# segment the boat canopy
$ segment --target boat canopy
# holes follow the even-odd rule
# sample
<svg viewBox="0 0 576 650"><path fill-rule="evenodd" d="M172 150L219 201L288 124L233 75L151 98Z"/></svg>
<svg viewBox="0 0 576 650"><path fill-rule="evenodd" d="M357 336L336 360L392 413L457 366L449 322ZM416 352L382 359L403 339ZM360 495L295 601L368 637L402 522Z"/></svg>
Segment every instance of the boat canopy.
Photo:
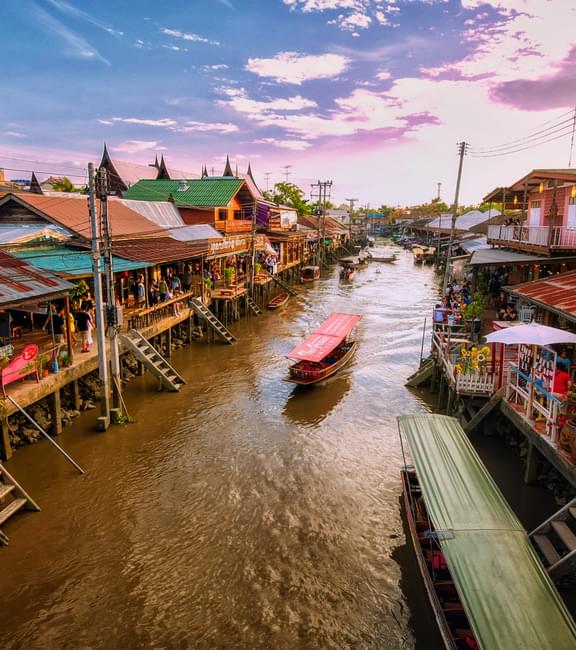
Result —
<svg viewBox="0 0 576 650"><path fill-rule="evenodd" d="M314 362L319 362L324 358L342 342L354 328L363 316L354 314L339 312L335 312L311 335L287 354L287 358L304 360Z"/></svg>
<svg viewBox="0 0 576 650"><path fill-rule="evenodd" d="M560 648L576 648L576 626L533 548L526 532L510 508L457 421L447 416L423 414L398 418L401 431L408 440L425 503L442 551L477 640L484 650L508 650L513 647L528 650L556 650Z"/></svg>

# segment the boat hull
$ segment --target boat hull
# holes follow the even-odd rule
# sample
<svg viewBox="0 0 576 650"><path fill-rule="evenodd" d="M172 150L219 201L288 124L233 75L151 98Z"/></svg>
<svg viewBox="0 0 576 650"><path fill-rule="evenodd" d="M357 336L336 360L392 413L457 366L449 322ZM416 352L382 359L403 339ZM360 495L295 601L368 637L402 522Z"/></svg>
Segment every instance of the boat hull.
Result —
<svg viewBox="0 0 576 650"><path fill-rule="evenodd" d="M272 310L277 309L281 307L287 303L289 299L289 295L286 293L282 293L284 294L280 294L274 298L268 303L267 308Z"/></svg>
<svg viewBox="0 0 576 650"><path fill-rule="evenodd" d="M437 588L433 580L427 563L424 554L416 520L414 514L415 497L410 486L414 486L415 474L413 469L403 468L401 473L403 492L403 507L410 532L410 536L415 553L417 562L424 584L425 589L435 617L439 631L446 649L451 650L457 650L465 646L463 637L456 642L453 631L444 613ZM449 580L443 583L448 584Z"/></svg>
<svg viewBox="0 0 576 650"><path fill-rule="evenodd" d="M317 370L303 369L301 370L297 367L301 364L299 362L290 367L290 374L284 377L283 380L289 382L301 385L313 385L325 380L338 372L352 360L357 345L355 341L348 343L348 350L335 363L331 364L324 368Z"/></svg>

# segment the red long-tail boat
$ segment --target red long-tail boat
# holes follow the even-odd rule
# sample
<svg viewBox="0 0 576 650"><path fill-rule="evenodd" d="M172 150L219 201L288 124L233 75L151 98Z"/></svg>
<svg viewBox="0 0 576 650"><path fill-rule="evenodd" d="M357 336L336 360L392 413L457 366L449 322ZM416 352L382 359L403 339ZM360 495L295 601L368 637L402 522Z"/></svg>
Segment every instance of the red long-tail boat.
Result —
<svg viewBox="0 0 576 650"><path fill-rule="evenodd" d="M335 374L350 362L356 348L356 342L349 339L350 334L362 317L355 314L336 312L331 315L315 332L286 355L289 359L298 361L289 367L289 373L283 380L303 385L310 385L315 384Z"/></svg>

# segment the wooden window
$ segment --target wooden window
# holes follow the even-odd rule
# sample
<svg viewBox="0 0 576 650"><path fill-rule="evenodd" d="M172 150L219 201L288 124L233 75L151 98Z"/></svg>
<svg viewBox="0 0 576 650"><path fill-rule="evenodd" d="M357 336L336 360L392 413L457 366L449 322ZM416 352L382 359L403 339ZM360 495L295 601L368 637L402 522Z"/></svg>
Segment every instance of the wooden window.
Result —
<svg viewBox="0 0 576 650"><path fill-rule="evenodd" d="M218 209L217 219L221 221L226 221L227 219L227 213L228 215L227 209Z"/></svg>

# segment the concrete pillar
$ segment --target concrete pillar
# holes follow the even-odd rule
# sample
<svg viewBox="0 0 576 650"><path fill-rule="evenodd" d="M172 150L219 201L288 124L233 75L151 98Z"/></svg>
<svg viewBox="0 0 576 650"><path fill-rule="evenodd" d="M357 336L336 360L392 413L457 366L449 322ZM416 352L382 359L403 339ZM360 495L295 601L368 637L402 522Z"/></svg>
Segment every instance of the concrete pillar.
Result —
<svg viewBox="0 0 576 650"><path fill-rule="evenodd" d="M529 443L527 456L526 457L526 465L524 475L524 482L529 485L534 483L537 481L538 473L538 468L540 457L540 453L532 443Z"/></svg>
<svg viewBox="0 0 576 650"><path fill-rule="evenodd" d="M450 387L448 390L447 402L446 407L446 415L451 415L454 392Z"/></svg>
<svg viewBox="0 0 576 650"><path fill-rule="evenodd" d="M53 394L49 396L49 400L51 416L52 428L52 435L56 436L62 433L62 423L61 400L61 396L60 389L57 389Z"/></svg>
<svg viewBox="0 0 576 650"><path fill-rule="evenodd" d="M78 380L73 380L71 383L72 396L73 406L75 410L80 410L81 402L79 386Z"/></svg>
<svg viewBox="0 0 576 650"><path fill-rule="evenodd" d="M12 449L9 434L10 432L7 417L2 417L0 424L0 458L3 460L9 460L12 455Z"/></svg>

